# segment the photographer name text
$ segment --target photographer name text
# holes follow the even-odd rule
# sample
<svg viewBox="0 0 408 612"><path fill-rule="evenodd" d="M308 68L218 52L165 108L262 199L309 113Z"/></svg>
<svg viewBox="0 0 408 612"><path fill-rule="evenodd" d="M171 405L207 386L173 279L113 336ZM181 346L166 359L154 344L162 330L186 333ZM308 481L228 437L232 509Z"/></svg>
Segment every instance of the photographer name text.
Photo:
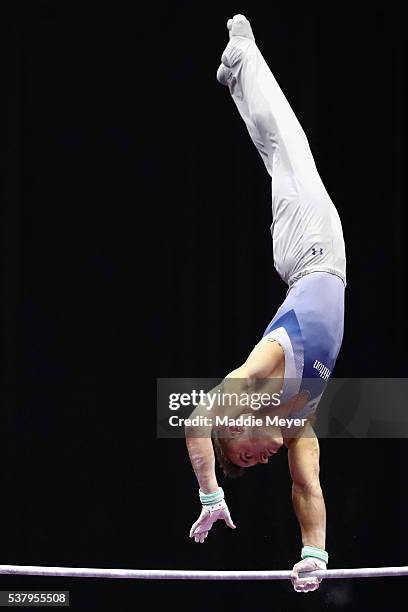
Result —
<svg viewBox="0 0 408 612"><path fill-rule="evenodd" d="M190 418L184 418L173 415L169 418L169 424L173 427L231 427L255 426L257 427L268 426L283 427L287 428L296 427L302 427L307 423L308 419L304 418L287 418L275 416L267 416L261 418L246 414L236 418L232 418L227 416L218 416L212 417L200 415Z"/></svg>

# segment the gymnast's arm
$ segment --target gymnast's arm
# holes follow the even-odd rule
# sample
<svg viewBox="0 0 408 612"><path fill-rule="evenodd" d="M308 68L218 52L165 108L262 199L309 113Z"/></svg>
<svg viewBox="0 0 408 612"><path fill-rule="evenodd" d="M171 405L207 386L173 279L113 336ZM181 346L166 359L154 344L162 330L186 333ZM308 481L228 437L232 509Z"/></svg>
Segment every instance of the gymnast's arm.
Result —
<svg viewBox="0 0 408 612"><path fill-rule="evenodd" d="M235 526L231 518L222 489L218 487L215 471L215 460L211 437L212 425L207 427L186 427L185 433L188 452L192 466L199 484L199 494L202 507L199 517L192 526L190 530L190 537L194 538L195 542L203 543L212 527L213 523L220 519L224 520L228 527L235 529ZM245 387L247 383L245 369L239 368L227 376L215 391L221 387L221 392L232 382L231 379L235 376L238 380L238 384ZM201 403L190 416L208 416L207 407ZM242 411L242 406L233 406L233 412L237 417ZM220 411L220 406L213 406L212 411L212 420Z"/></svg>
<svg viewBox="0 0 408 612"><path fill-rule="evenodd" d="M294 508L301 530L303 546L313 546L324 550L325 546L326 520L326 512L324 499L319 478L319 443L312 426L308 423L298 437L284 438L284 443L288 449L288 459L291 476L293 481L292 492L292 499Z"/></svg>
<svg viewBox="0 0 408 612"><path fill-rule="evenodd" d="M185 433L189 457L200 487L200 500L202 504L201 514L190 530L190 537L194 537L196 542L204 542L214 522L222 518L230 528L235 528L225 501L223 491L218 486L215 471L215 461L211 438L212 426L206 427L186 427ZM256 345L244 365L230 373L221 384L221 393L249 393L255 379L276 376L275 385L280 389L284 368L284 362L283 351L279 345L263 339ZM238 403L234 405L222 406L214 406L212 417L226 411L229 418L237 418L245 409ZM200 404L191 416L204 415L207 411L207 407Z"/></svg>
<svg viewBox="0 0 408 612"><path fill-rule="evenodd" d="M190 419L199 416L210 417L212 424L207 426L186 426L185 431L186 441L189 457L201 491L206 494L214 492L218 490L218 485L215 472L215 460L211 436L213 426L216 416L222 416L224 411L222 406L215 404L211 411L208 411L207 406L201 402L190 416ZM248 374L248 369L243 365L227 375L221 384L209 393L215 393L219 390L223 393L233 392L238 393L248 392L250 381ZM235 418L239 416L243 411L242 405L233 405L228 407L228 417Z"/></svg>
<svg viewBox="0 0 408 612"><path fill-rule="evenodd" d="M283 351L279 344L263 338L254 348L243 365L227 375L221 384L221 393L250 393L254 382L260 380L271 378L270 392L279 390L284 373L284 356ZM215 472L215 460L211 437L212 427L194 427L190 426L185 428L186 441L190 460L201 490L204 494L216 491L218 487ZM246 409L239 405L228 405L228 407L215 405L210 414L214 420L217 415L221 416L225 414L230 418L235 419ZM205 405L200 404L191 415L191 418L198 415L203 416L209 416L209 412Z"/></svg>

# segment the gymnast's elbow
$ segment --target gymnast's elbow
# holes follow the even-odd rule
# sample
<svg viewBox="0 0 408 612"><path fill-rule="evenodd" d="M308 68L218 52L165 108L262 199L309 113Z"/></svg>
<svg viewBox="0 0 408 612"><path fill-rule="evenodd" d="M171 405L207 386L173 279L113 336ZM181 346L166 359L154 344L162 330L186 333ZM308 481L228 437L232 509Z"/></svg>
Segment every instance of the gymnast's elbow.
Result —
<svg viewBox="0 0 408 612"><path fill-rule="evenodd" d="M200 403L187 418L179 418L179 425L183 426L186 439L211 438L211 435L213 423L213 419L211 414L205 404Z"/></svg>
<svg viewBox="0 0 408 612"><path fill-rule="evenodd" d="M194 442L198 442L204 438L211 440L212 426L213 425L206 422L200 421L199 417L193 417L189 419L185 419L184 428L184 433L187 443L194 444Z"/></svg>
<svg viewBox="0 0 408 612"><path fill-rule="evenodd" d="M197 432L198 428L190 424L184 424L184 433L187 443L188 443L198 437Z"/></svg>

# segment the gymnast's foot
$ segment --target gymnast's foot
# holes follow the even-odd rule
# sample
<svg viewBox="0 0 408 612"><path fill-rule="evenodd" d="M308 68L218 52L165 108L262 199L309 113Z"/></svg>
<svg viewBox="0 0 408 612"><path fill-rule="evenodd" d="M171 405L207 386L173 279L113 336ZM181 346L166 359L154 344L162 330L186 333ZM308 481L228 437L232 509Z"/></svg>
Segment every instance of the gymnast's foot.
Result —
<svg viewBox="0 0 408 612"><path fill-rule="evenodd" d="M228 20L227 24L230 40L234 37L246 38L255 41L251 26L245 16L239 14ZM229 85L232 77L232 73L230 68L233 62L233 57L228 44L224 52L221 59L222 62L217 72L217 80L224 85Z"/></svg>

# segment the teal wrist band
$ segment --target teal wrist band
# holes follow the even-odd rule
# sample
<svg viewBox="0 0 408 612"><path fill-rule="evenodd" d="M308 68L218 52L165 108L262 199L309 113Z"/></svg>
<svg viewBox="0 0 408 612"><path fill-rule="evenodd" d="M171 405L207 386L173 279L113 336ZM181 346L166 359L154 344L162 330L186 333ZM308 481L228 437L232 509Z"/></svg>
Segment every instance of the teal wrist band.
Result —
<svg viewBox="0 0 408 612"><path fill-rule="evenodd" d="M316 558L320 560L321 560L327 564L328 562L328 553L324 550L316 547L308 546L304 546L302 549L301 553L301 557L302 559L307 558Z"/></svg>
<svg viewBox="0 0 408 612"><path fill-rule="evenodd" d="M210 505L215 504L223 500L224 498L224 494L223 490L220 486L217 491L207 494L203 493L200 489L199 491L199 495L202 505Z"/></svg>

